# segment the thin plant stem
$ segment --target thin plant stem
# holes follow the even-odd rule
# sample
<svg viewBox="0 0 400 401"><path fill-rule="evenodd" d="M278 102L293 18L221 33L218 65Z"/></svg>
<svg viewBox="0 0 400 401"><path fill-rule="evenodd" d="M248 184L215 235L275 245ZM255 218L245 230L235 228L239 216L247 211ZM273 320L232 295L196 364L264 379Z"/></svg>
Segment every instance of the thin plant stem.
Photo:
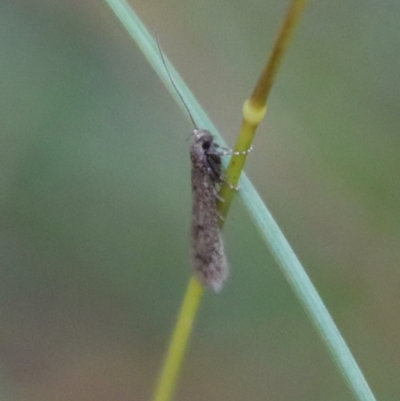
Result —
<svg viewBox="0 0 400 401"><path fill-rule="evenodd" d="M283 57L286 52L298 21L301 16L303 10L309 0L292 0L288 8L284 19L277 37L275 41L273 49L256 85L250 98L250 101L255 108L263 108L265 105L272 86Z"/></svg>
<svg viewBox="0 0 400 401"><path fill-rule="evenodd" d="M287 49L298 21L308 0L292 0L284 18L279 32L267 62L257 82L249 99L245 100L242 111L243 115L242 125L234 149L235 151L242 152L249 149L253 141L256 129L265 116L267 108L266 103L270 91L283 57ZM221 187L220 196L224 201L219 201L217 206L222 216L226 216L234 196L235 192L232 188L238 185L239 179L248 155L244 155L232 156L226 172L227 181L230 185L224 185Z"/></svg>
<svg viewBox="0 0 400 401"><path fill-rule="evenodd" d="M166 401L170 400L172 394L179 374L189 337L192 330L193 323L199 306L200 300L204 291L202 286L193 275L190 279L188 287L179 312L175 327L172 334L165 360L154 394L153 401Z"/></svg>

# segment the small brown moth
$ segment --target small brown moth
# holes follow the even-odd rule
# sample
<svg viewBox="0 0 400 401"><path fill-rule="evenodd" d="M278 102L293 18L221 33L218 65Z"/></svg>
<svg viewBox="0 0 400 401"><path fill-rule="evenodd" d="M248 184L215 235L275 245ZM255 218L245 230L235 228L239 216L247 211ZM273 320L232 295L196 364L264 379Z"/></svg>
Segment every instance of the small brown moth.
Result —
<svg viewBox="0 0 400 401"><path fill-rule="evenodd" d="M221 166L221 153L211 134L208 130L200 129L193 130L194 141L190 148L192 196L193 197L192 210L192 263L194 271L202 284L216 291L220 290L228 275L229 268L225 257L223 244L220 229L218 223L218 213L216 208L217 190L217 185L222 181Z"/></svg>
<svg viewBox="0 0 400 401"><path fill-rule="evenodd" d="M216 206L219 185L225 181L222 171L221 156L247 154L248 152L236 152L220 147L215 141L209 130L197 128L193 116L176 86L168 69L157 38L157 42L162 61L173 86L185 107L195 128L193 132L194 141L190 148L192 196L192 225L191 229L192 241L192 266L195 274L203 286L210 288L217 292L221 289L228 276L229 270L228 264L225 256L222 238L218 222L219 216Z"/></svg>
<svg viewBox="0 0 400 401"><path fill-rule="evenodd" d="M229 268L226 260L222 238L218 222L219 216L216 205L219 184L225 181L222 171L221 156L246 154L249 152L235 152L231 150L223 150L214 140L212 135L208 130L195 128L193 132L194 141L190 148L192 195L193 199L192 206L192 263L194 272L204 286L211 288L216 292L220 290L228 276Z"/></svg>

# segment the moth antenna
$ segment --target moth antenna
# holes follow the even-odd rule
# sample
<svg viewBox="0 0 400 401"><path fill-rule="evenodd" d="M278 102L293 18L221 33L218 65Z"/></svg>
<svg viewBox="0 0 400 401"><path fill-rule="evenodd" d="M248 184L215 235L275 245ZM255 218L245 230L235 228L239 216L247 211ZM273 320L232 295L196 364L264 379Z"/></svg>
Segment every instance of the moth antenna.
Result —
<svg viewBox="0 0 400 401"><path fill-rule="evenodd" d="M183 96L182 95L178 89L174 81L166 64L166 63L160 44L158 36L157 31L155 31L155 35L158 48L162 61L171 83L179 97L187 112L193 125L196 129L198 128L190 111L187 105L184 100Z"/></svg>

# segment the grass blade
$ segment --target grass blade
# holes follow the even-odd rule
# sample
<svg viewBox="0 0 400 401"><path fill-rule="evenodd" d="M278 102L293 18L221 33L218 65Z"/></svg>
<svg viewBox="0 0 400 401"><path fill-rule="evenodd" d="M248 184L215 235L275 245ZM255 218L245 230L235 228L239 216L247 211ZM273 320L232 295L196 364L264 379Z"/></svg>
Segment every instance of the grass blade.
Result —
<svg viewBox="0 0 400 401"><path fill-rule="evenodd" d="M240 182L241 188L240 193L245 205L248 209L251 217L293 289L300 301L303 305L322 338L335 362L357 399L364 401L375 401L375 398L369 386L351 352L307 274L285 237L249 179L243 174Z"/></svg>

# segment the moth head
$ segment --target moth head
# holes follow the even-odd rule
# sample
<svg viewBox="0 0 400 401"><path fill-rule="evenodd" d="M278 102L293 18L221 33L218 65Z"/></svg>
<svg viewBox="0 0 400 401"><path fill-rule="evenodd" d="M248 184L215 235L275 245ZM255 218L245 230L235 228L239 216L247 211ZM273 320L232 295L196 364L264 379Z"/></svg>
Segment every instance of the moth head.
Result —
<svg viewBox="0 0 400 401"><path fill-rule="evenodd" d="M207 150L212 146L213 142L213 137L211 133L207 130L203 129L196 129L193 131L194 139L195 143L200 144L201 144L203 149Z"/></svg>

